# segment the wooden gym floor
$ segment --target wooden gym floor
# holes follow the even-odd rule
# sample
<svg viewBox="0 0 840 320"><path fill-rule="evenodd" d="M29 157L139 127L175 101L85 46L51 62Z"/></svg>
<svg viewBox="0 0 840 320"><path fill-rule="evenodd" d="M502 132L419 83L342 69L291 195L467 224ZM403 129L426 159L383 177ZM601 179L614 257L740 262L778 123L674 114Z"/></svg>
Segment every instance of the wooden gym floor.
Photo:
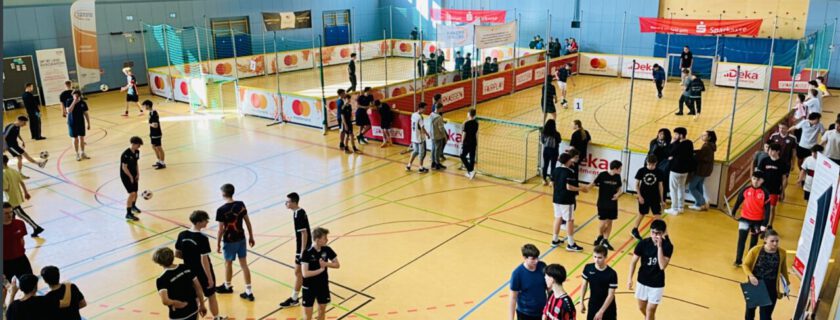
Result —
<svg viewBox="0 0 840 320"><path fill-rule="evenodd" d="M375 144L365 147L363 155L346 155L337 149L337 133L322 136L320 131L288 124L266 128L267 120L252 117L191 115L185 104L168 103L144 90L142 98L155 101L161 113L168 169L153 171L154 154L148 144L141 149L141 190L152 190L155 198L137 203L144 211L139 222L125 222L122 204L126 196L117 178L119 157L133 134L148 139L147 121L132 109L130 118L121 117L124 96L117 92L89 95L93 127L88 135L90 160L76 162L60 111L55 107L44 108L44 141L30 141L27 128L22 131L32 155L47 149L53 157L43 170L27 162L23 171L33 178L27 182L33 196L25 209L47 229L39 239L26 238L27 253L36 270L48 264L60 266L63 279L77 283L89 302L82 314L89 319L162 319L167 314L156 293L154 280L162 271L150 260L153 249L172 245L177 235L188 223L188 214L197 208L213 212L222 202L218 189L223 182L237 185L236 197L247 204L255 230L256 246L249 251L256 302L245 302L235 295L219 295L222 313L236 319L294 319L301 315L301 308L278 310L277 304L290 294L294 245L290 212L284 208L285 193L297 191L313 225L331 229L331 244L342 260L342 268L331 273L334 302L326 315L331 319L505 319L508 308L507 279L521 260L519 249L524 243L536 243L547 263L562 263L571 274L566 288L575 299L580 298L579 277L583 264L591 262L592 242L596 236L595 193L583 194L577 215L578 237L586 251L572 254L549 246L552 219L551 189L535 182L517 184L481 176L472 181L465 179L454 156L447 159L448 171L427 174L405 173L403 147L380 149ZM737 223L728 216L715 210L665 217L676 249L667 274L665 297L657 313L661 319L729 319L741 317L744 305L738 284L745 279L740 269L733 267ZM617 298L620 319L640 319L632 293L626 289L627 268L635 241L628 235L637 207L628 195L620 200L621 212L610 241L620 250L610 253L609 262L618 271L621 286ZM775 221L785 249L794 250L806 207L797 188L792 185ZM779 317L792 313L794 301L781 300L776 310ZM223 279L223 260L213 253L217 280ZM233 284L237 293L245 288L236 264ZM588 125L594 136L602 136L594 125ZM6 120L20 114L18 110L6 113ZM205 232L215 235L215 223ZM645 234L651 219L644 219Z"/></svg>

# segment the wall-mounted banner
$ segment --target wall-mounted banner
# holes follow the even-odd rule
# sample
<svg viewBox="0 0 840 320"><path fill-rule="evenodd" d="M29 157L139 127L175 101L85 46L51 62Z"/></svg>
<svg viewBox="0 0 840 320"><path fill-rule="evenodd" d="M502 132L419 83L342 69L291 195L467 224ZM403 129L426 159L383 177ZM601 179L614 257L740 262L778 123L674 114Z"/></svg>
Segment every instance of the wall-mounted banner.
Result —
<svg viewBox="0 0 840 320"><path fill-rule="evenodd" d="M276 31L290 29L294 29L311 28L311 11L307 10L308 11L284 12L277 13L271 12L262 12L265 28L268 31Z"/></svg>
<svg viewBox="0 0 840 320"><path fill-rule="evenodd" d="M482 23L504 23L505 19L506 11L502 10L470 10L448 9L431 9L432 20L436 21L468 23L478 20Z"/></svg>
<svg viewBox="0 0 840 320"><path fill-rule="evenodd" d="M72 35L74 42L75 59L79 85L81 89L88 84L100 82L100 69L96 29L95 0L77 0L71 6L70 13L71 17Z"/></svg>
<svg viewBox="0 0 840 320"><path fill-rule="evenodd" d="M475 26L475 46L480 49L500 47L514 43L517 41L516 22L512 22L501 25L489 26Z"/></svg>
<svg viewBox="0 0 840 320"><path fill-rule="evenodd" d="M717 20L712 19L708 20L698 19L675 19L651 18L639 17L641 33L670 33L694 35L738 35L757 36L762 23L762 19Z"/></svg>

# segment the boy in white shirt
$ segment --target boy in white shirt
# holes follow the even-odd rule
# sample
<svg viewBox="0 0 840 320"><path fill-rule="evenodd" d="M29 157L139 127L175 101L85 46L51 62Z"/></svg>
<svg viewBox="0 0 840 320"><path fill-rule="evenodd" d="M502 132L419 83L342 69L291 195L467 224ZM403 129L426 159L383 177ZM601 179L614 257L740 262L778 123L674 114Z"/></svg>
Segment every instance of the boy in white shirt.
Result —
<svg viewBox="0 0 840 320"><path fill-rule="evenodd" d="M804 198L806 201L809 200L810 193L815 169L816 169L816 160L818 153L823 152L823 147L820 145L816 145L811 148L812 154L811 156L806 158L802 163L799 177L798 182L802 187L804 191Z"/></svg>
<svg viewBox="0 0 840 320"><path fill-rule="evenodd" d="M425 127L425 123L423 117L423 113L427 104L422 102L417 106L417 110L411 115L411 133L412 153L409 161L406 167L406 171L411 171L412 166L415 159L419 154L420 161L419 159L419 173L427 173L429 170L423 166L426 154L426 140L430 138L428 131Z"/></svg>

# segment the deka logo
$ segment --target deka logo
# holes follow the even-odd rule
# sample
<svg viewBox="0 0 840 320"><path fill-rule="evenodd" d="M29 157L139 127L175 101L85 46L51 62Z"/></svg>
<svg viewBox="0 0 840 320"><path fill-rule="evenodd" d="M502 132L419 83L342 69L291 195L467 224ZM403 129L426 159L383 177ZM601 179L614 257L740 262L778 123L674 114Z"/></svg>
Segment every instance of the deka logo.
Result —
<svg viewBox="0 0 840 320"><path fill-rule="evenodd" d="M705 23L702 21L701 20L697 26L696 24L696 33L706 33L707 30L706 27Z"/></svg>
<svg viewBox="0 0 840 320"><path fill-rule="evenodd" d="M741 79L754 80L758 80L759 76L758 73L747 71L749 70L742 70L739 76L737 69L730 69L729 71L722 75L727 78L733 78L738 77Z"/></svg>

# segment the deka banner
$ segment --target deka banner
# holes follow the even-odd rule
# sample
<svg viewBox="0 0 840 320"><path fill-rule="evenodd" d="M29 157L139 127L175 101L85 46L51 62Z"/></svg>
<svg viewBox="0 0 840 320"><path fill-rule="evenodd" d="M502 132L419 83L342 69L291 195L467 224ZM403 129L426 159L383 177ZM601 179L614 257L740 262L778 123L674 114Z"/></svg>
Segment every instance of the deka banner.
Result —
<svg viewBox="0 0 840 320"><path fill-rule="evenodd" d="M95 0L78 0L72 4L70 11L72 31L76 64L79 86L83 87L88 84L100 82L100 70L96 29Z"/></svg>

